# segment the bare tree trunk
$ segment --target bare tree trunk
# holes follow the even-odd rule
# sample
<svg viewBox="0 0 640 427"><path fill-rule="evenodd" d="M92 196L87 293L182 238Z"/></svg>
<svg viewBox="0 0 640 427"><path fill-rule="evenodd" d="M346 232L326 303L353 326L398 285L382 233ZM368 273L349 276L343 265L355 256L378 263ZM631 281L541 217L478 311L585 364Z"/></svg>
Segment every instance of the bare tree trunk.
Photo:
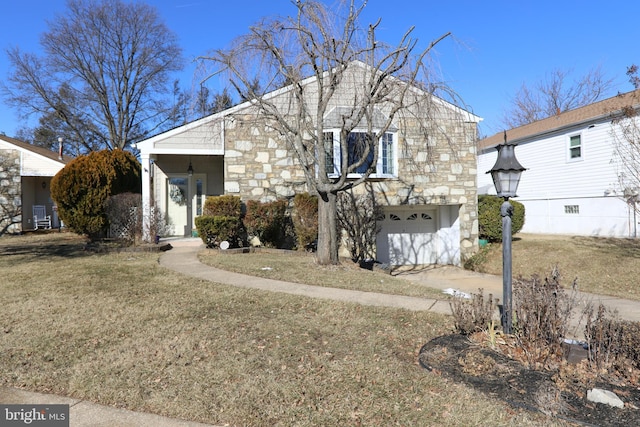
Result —
<svg viewBox="0 0 640 427"><path fill-rule="evenodd" d="M318 232L317 261L319 265L327 265L338 264L338 232L336 222L336 207L337 195L335 192L321 193L318 198Z"/></svg>

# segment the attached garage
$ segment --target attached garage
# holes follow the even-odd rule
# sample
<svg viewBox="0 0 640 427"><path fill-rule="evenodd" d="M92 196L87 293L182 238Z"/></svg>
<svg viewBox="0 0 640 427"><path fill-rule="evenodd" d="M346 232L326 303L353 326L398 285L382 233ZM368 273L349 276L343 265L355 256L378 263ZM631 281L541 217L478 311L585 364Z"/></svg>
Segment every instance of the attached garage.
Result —
<svg viewBox="0 0 640 427"><path fill-rule="evenodd" d="M419 205L417 206L389 207L385 209L382 216L378 222L381 228L377 236L377 258L379 262L394 265L460 264L460 237L458 216L459 206L439 206Z"/></svg>

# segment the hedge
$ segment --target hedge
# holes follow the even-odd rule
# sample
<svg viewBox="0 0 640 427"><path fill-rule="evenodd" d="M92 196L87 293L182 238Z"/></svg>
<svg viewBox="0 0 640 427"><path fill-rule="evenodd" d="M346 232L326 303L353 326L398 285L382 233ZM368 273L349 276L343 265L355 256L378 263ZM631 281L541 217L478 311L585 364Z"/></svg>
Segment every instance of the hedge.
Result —
<svg viewBox="0 0 640 427"><path fill-rule="evenodd" d="M207 197L203 210L204 215L195 218L195 222L198 233L205 244L209 247L216 247L223 241L227 241L231 248L243 247L246 240L246 232L242 220L242 205L240 197L229 195L211 196Z"/></svg>
<svg viewBox="0 0 640 427"><path fill-rule="evenodd" d="M298 249L307 249L313 247L318 238L318 201L317 197L306 193L297 193L294 198L294 207L292 217L298 245Z"/></svg>
<svg viewBox="0 0 640 427"><path fill-rule="evenodd" d="M479 231L479 238L486 239L491 242L502 242L502 218L500 210L503 203L504 199L497 196L489 195L480 195L478 199ZM525 209L523 204L513 200L508 200L514 209L512 220L512 236L520 231L524 225L525 215Z"/></svg>

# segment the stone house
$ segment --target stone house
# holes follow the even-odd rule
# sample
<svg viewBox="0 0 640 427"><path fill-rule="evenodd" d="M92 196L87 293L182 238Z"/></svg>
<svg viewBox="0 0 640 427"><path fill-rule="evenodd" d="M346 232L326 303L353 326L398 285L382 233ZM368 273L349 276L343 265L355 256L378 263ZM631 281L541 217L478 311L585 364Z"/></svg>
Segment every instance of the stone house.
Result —
<svg viewBox="0 0 640 427"><path fill-rule="evenodd" d="M51 217L51 227L56 228L60 226L55 207L50 194L50 183L53 176L66 165L67 160L62 158L61 154L2 135L0 135L0 206L2 213L0 220L0 229L12 233L16 233L34 229L33 212L33 206L44 206L46 215Z"/></svg>
<svg viewBox="0 0 640 427"><path fill-rule="evenodd" d="M478 239L476 165L476 141L478 117L435 97L433 103L438 109L433 128L438 130L425 135L424 129L416 129L410 117L396 120L380 140L376 171L368 180L383 213L379 219L380 231L377 237L377 261L394 264L458 264L477 250ZM308 191L304 174L291 147L286 144L280 134L261 119L249 101L160 134L138 143L143 173L143 205L161 209L173 226L173 235L191 236L195 217L201 215L206 195L239 195L243 201L251 199L266 201L292 197L298 192ZM344 87L344 94L336 97L323 120L324 136L332 137L335 142L340 135L338 122L346 106L350 88ZM272 94L274 103L288 96L286 87ZM340 146L336 142L333 153L327 153L336 163L340 158ZM375 114L384 117L386 109L382 106ZM356 74L361 66L356 63L354 69Z"/></svg>

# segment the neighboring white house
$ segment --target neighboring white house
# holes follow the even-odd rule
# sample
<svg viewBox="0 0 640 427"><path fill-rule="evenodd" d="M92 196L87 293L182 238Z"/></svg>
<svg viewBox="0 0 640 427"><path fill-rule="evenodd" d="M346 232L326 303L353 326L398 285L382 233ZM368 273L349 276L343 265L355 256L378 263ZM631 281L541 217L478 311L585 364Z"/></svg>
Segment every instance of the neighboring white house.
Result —
<svg viewBox="0 0 640 427"><path fill-rule="evenodd" d="M51 217L51 226L56 229L60 225L50 193L50 183L53 176L64 167L67 161L58 153L17 140L0 134L0 157L2 161L0 165L0 183L2 187L0 198L4 214L0 220L1 226L11 223L8 232L18 232L34 229L33 218L33 205L45 206L46 215Z"/></svg>
<svg viewBox="0 0 640 427"><path fill-rule="evenodd" d="M515 149L516 158L526 168L521 177L516 200L525 205L525 222L522 233L531 233L623 237L634 237L640 232L633 203L628 203L630 192L637 194L638 188L625 188L620 161L616 153L616 145L621 140L613 135L620 130L617 120L640 108L640 90L623 94L523 126L506 131L508 142L518 145ZM478 142L478 194L496 194L489 171L495 163L497 155L496 146L504 142L503 131Z"/></svg>
<svg viewBox="0 0 640 427"><path fill-rule="evenodd" d="M433 103L440 113L437 129L447 129L425 137L423 128L410 128L411 120L397 121L379 141L379 160L376 173L371 177L372 188L384 214L380 219L382 229L377 238L377 257L379 261L394 264L460 264L462 259L477 251L478 237L476 184L476 141L478 117L434 97ZM253 199L265 202L277 199L291 199L296 193L308 191L303 171L291 149L277 131L260 119L251 103L247 102L137 143L142 163L142 192L145 209L152 205L161 210L173 226L173 235L191 236L196 216L201 215L205 197L209 195L237 195L244 201ZM337 141L343 108L354 98L348 91L359 90L357 84L341 84L339 91L323 120L324 137ZM286 87L266 96L273 102L287 101L291 91ZM355 62L350 69L354 81L362 82L362 73L368 71L365 65ZM371 118L375 129L377 120L386 118L383 105ZM339 144L333 154L333 161L340 161ZM312 90L314 79L307 79L304 83Z"/></svg>

